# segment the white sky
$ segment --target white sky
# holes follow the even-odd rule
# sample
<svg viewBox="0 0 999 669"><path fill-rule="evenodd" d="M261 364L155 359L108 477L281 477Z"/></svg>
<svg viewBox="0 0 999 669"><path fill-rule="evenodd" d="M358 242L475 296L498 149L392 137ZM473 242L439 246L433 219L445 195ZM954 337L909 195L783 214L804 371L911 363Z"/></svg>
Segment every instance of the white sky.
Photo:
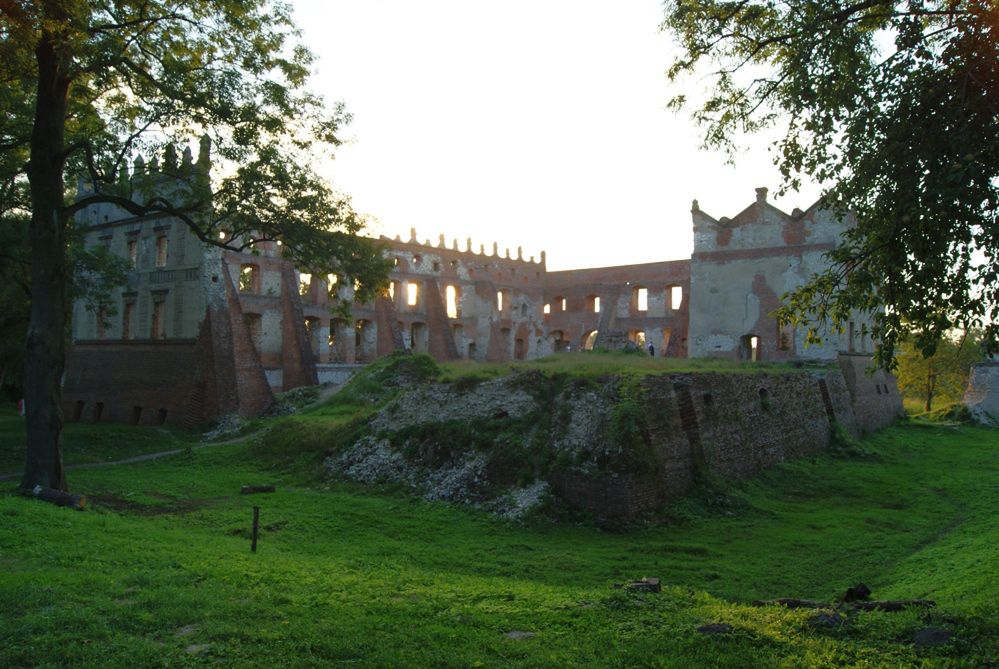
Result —
<svg viewBox="0 0 999 669"><path fill-rule="evenodd" d="M692 245L690 205L694 197L711 216L732 216L755 200L754 187L778 188L780 178L760 137L730 166L723 155L699 149L701 134L684 113L665 110L666 101L678 91L697 96L695 80L685 92L665 79L672 49L670 40L657 29L662 18L661 0L508 0L502 3L463 0L294 0L295 14L308 46L319 56L313 86L331 100L344 100L354 119L343 134L350 142L338 150L335 162L319 169L352 198L356 209L375 218L371 233L407 237L414 226L421 241L458 238L461 249L470 235L475 249L499 241L500 253L523 245L525 258L546 249L549 270L627 264L689 257ZM819 192L815 189L771 201L786 210L811 205Z"/></svg>

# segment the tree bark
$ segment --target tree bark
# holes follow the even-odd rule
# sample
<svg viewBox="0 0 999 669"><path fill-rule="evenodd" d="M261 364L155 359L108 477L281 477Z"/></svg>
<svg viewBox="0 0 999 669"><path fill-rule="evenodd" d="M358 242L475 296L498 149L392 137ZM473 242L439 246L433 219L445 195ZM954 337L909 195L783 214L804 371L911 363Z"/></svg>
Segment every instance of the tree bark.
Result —
<svg viewBox="0 0 999 669"><path fill-rule="evenodd" d="M934 366L932 358L928 361L927 384L927 391L925 405L925 412L929 413L932 409L932 402L935 391L936 375L934 371Z"/></svg>
<svg viewBox="0 0 999 669"><path fill-rule="evenodd" d="M66 263L64 206L64 132L70 79L67 72L68 60L64 51L60 49L61 35L43 29L35 49L38 68L38 85L35 115L27 172L30 188L32 211L30 230L32 295L27 340L24 387L27 433L26 465L21 484L22 488L31 489L38 485L63 491L67 490L62 458L62 440L61 381L65 360L66 292ZM59 12L58 3L47 3L48 12ZM57 21L66 17L50 16Z"/></svg>

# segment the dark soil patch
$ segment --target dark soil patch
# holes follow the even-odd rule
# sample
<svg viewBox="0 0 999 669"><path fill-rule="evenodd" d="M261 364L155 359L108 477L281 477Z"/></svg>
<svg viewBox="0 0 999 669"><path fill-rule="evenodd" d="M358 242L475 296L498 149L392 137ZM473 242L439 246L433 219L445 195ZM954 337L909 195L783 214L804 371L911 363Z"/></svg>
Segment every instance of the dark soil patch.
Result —
<svg viewBox="0 0 999 669"><path fill-rule="evenodd" d="M161 495L148 495L169 502L164 504L147 504L123 498L111 493L105 493L90 494L87 499L94 504L120 512L143 516L152 516L172 514L186 514L204 508L227 498L207 499L179 499Z"/></svg>

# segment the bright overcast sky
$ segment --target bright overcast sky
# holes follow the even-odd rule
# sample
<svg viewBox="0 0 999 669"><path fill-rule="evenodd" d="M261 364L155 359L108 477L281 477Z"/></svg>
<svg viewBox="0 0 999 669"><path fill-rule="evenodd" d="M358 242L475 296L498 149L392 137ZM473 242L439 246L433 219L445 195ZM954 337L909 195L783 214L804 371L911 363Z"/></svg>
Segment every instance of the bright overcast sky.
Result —
<svg viewBox="0 0 999 669"><path fill-rule="evenodd" d="M420 240L459 239L461 249L470 235L475 249L498 241L501 251L523 245L525 258L546 249L549 269L618 265L688 257L692 247L690 204L695 197L703 210L715 216L732 216L754 200L754 187L778 188L779 178L762 139L747 147L732 167L721 154L699 150L700 134L686 113L665 110L666 101L679 90L665 76L672 49L669 39L657 30L662 17L661 0L508 0L502 3L463 0L293 0L307 45L319 56L314 86L332 100L343 100L354 119L343 135L350 143L339 149L334 164L319 168L340 189L353 197L356 210L375 218L371 233L407 237L414 226ZM817 190L773 202L787 211L812 204Z"/></svg>

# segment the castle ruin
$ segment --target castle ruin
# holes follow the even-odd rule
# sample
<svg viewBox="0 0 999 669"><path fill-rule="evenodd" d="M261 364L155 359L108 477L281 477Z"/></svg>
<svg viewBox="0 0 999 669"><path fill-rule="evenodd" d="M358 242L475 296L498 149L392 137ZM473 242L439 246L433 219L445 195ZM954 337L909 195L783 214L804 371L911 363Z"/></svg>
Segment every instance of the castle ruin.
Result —
<svg viewBox="0 0 999 669"><path fill-rule="evenodd" d="M873 350L868 319L859 313L842 333L827 331L820 345L805 346L805 333L779 324L772 315L782 296L828 265L824 253L832 249L851 219L839 219L817 202L805 211L782 212L767 201L767 189L759 188L753 203L732 218L713 218L693 203L694 250L690 259L563 271L547 271L545 251L525 259L523 251L454 240L419 241L414 229L407 240L380 238L385 252L394 262L387 293L370 303L355 303L350 277L311 276L281 257L279 242L258 242L251 253L238 253L204 245L181 220L163 216L135 217L111 204L94 205L79 213L77 222L89 247L100 245L132 262L127 284L117 291L117 314L106 320L78 303L74 306L71 348L64 383L64 409L68 419L199 426L231 413L257 415L271 404L275 392L345 378L355 367L400 349L427 353L438 360L508 361L534 359L560 351L652 345L657 357L719 357L752 361L839 361L851 389L888 407L901 404L893 379L883 373L863 374ZM186 150L182 165L208 173L207 145L196 162ZM142 178L149 168L138 158L128 179ZM338 316L331 307L342 300L350 304L349 317ZM867 428L885 422L885 412L873 409Z"/></svg>

